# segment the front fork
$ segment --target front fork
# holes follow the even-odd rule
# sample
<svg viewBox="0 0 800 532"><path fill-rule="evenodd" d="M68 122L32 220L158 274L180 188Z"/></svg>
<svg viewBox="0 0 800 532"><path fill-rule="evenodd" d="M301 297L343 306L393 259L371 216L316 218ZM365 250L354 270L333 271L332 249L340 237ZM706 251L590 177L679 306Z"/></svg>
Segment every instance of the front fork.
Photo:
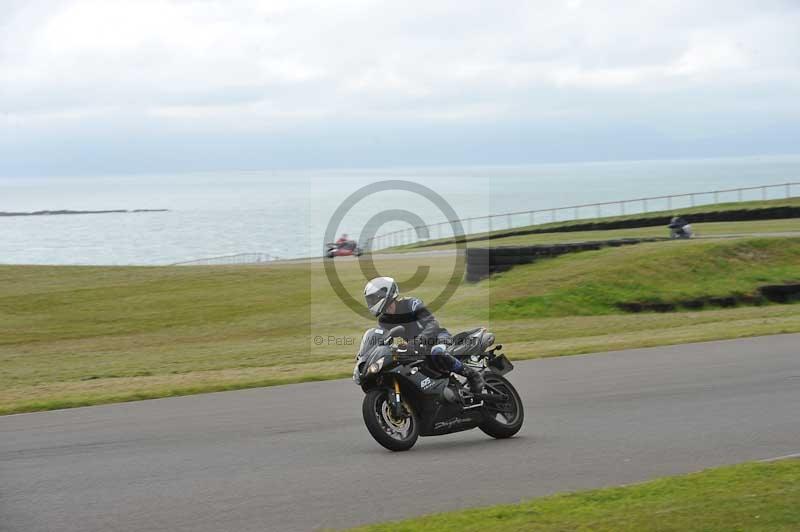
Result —
<svg viewBox="0 0 800 532"><path fill-rule="evenodd" d="M393 397L391 402L392 412L393 416L398 419L402 419L404 416L401 398L400 391L400 386L399 379L395 378L394 381L394 392Z"/></svg>

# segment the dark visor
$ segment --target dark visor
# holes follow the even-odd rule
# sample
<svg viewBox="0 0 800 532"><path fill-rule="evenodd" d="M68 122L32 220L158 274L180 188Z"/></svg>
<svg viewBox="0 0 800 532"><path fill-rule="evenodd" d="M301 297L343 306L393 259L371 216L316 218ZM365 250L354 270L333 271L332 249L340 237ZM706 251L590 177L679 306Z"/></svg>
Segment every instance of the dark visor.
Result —
<svg viewBox="0 0 800 532"><path fill-rule="evenodd" d="M368 307L371 308L379 302L386 297L387 291L388 289L384 288L372 294L365 295L366 302Z"/></svg>

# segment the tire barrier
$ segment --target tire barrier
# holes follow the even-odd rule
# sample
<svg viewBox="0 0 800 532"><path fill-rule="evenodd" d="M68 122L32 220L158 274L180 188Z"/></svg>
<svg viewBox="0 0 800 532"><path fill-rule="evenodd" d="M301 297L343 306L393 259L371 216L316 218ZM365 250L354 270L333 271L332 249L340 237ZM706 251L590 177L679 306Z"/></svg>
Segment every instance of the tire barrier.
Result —
<svg viewBox="0 0 800 532"><path fill-rule="evenodd" d="M740 293L724 296L708 296L670 302L651 301L641 302L636 301L619 303L617 307L622 311L634 313L647 312L671 312L681 310L700 310L704 308L728 308L743 305L761 305L769 303L790 303L800 301L800 283L777 285L767 285L759 287L755 293Z"/></svg>
<svg viewBox="0 0 800 532"><path fill-rule="evenodd" d="M543 258L550 258L569 253L597 250L606 247L615 247L650 242L670 240L666 238L627 238L599 241L523 246L507 246L488 248L467 248L466 253L466 281L471 282L477 282L493 274L509 270L517 265L528 264Z"/></svg>
<svg viewBox="0 0 800 532"><path fill-rule="evenodd" d="M800 301L800 283L795 283L793 284L771 285L760 286L759 290L759 294L770 301L780 303L787 303L796 301Z"/></svg>

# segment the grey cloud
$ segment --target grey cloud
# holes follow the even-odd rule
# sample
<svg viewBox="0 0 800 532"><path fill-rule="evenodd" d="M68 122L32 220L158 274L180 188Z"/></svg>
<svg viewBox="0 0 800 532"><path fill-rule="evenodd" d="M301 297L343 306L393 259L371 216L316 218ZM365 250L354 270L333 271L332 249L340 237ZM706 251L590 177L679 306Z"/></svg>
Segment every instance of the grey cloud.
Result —
<svg viewBox="0 0 800 532"><path fill-rule="evenodd" d="M696 152L681 139L695 138L696 145L722 154L740 148L768 150L787 145L781 138L798 114L800 81L800 5L793 1L692 2L685 0L631 3L590 1L503 2L453 1L438 2L312 1L162 2L158 0L103 2L81 1L13 2L3 4L9 16L0 21L0 173L97 169L90 161L94 146L103 146L102 167L126 171L158 164L177 170L198 162L208 166L253 165L299 166L385 164L428 162L455 163L475 160L476 144L487 162L549 158L663 157ZM536 139L549 150L533 149L513 136L515 131ZM227 148L230 138L253 151ZM762 132L762 141L750 142L755 130ZM774 122L775 135L763 127Z"/></svg>

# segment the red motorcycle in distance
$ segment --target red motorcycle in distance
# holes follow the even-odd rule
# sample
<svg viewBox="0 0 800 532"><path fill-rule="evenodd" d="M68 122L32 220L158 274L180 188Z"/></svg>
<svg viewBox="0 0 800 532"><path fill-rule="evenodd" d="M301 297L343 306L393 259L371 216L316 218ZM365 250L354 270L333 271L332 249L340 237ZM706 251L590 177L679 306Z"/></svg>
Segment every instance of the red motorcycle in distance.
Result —
<svg viewBox="0 0 800 532"><path fill-rule="evenodd" d="M358 257L362 255L363 251L354 240L351 240L346 242L340 243L335 242L326 244L325 258L330 258L346 256L354 256Z"/></svg>

